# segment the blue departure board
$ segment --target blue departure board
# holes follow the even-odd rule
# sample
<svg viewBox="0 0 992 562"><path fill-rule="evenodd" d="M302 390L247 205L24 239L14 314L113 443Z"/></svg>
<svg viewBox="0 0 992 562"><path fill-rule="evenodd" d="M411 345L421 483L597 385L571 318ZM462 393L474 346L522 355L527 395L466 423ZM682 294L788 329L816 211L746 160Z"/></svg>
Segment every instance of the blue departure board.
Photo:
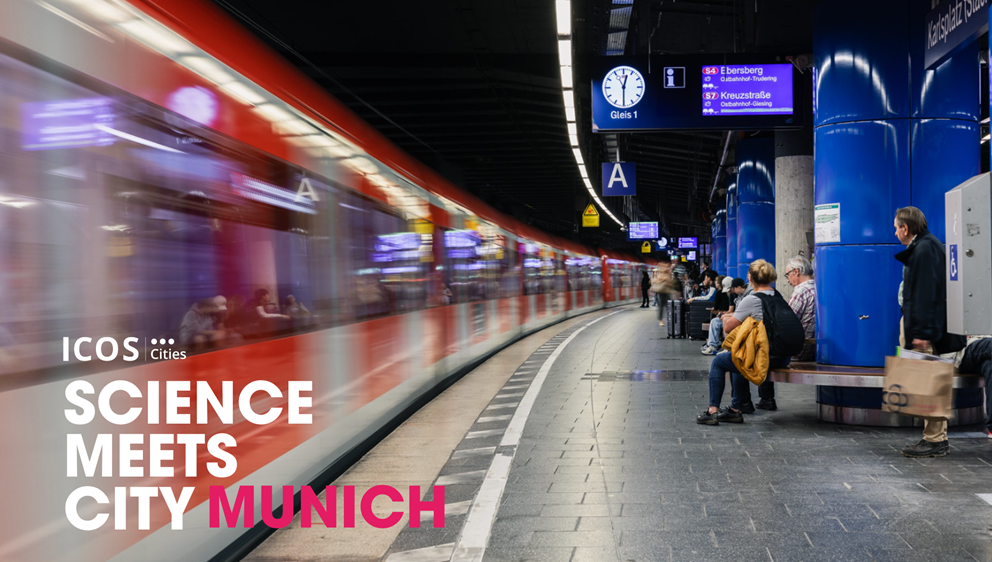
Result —
<svg viewBox="0 0 992 562"><path fill-rule="evenodd" d="M629 240L654 240L659 238L659 229L658 222L629 222L627 232Z"/></svg>

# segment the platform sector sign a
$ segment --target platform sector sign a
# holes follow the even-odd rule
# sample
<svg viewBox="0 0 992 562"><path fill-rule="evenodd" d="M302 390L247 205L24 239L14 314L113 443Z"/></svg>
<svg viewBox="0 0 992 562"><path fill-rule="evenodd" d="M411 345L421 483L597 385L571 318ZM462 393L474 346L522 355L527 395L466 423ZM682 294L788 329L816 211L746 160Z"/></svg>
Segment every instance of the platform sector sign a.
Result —
<svg viewBox="0 0 992 562"><path fill-rule="evenodd" d="M636 163L631 162L602 163L602 192L603 196L636 196Z"/></svg>
<svg viewBox="0 0 992 562"><path fill-rule="evenodd" d="M806 81L793 65L783 59L766 55L657 55L649 57L599 57L594 60L591 86L593 126L593 132L637 130L689 129L794 129L803 126L805 114L800 100L806 99Z"/></svg>

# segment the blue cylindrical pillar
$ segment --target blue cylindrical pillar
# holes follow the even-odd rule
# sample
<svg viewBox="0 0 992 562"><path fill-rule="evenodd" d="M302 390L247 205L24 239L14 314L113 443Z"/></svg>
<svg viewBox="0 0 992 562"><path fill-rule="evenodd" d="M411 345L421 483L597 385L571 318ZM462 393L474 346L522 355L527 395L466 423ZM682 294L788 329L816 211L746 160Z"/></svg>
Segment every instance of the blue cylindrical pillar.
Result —
<svg viewBox="0 0 992 562"><path fill-rule="evenodd" d="M716 212L713 224L713 268L718 274L727 275L727 263L726 256L727 252L726 231L726 210L722 209Z"/></svg>
<svg viewBox="0 0 992 562"><path fill-rule="evenodd" d="M912 204L925 212L931 232L944 239L944 193L979 171L979 63L977 43L969 46L934 70L923 69L924 16L931 8L930 0L835 0L818 4L814 18L815 100L814 108L815 146L814 172L815 184L817 362L859 366L884 366L884 356L892 354L898 342L900 311L896 297L903 266L892 257L903 248L892 232L895 210ZM867 284L852 281L857 272L871 272L872 282Z"/></svg>
<svg viewBox="0 0 992 562"><path fill-rule="evenodd" d="M737 181L737 248L738 276L746 280L747 272L750 263L758 259L764 259L774 265L775 257L775 213L774 209L775 151L774 138L759 138L739 140L736 149L738 174Z"/></svg>
<svg viewBox="0 0 992 562"><path fill-rule="evenodd" d="M737 234L738 230L737 221L737 188L736 183L731 183L727 190L726 209L726 245L727 275L737 277L738 273L737 252Z"/></svg>

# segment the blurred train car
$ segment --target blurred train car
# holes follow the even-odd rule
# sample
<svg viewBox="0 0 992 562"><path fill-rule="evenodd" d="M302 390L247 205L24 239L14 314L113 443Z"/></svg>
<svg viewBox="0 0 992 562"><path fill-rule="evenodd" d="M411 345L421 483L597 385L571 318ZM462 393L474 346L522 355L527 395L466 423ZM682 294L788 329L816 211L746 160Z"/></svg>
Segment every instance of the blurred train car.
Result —
<svg viewBox="0 0 992 562"><path fill-rule="evenodd" d="M638 301L641 261L554 238L495 212L398 149L219 11L194 0L6 0L0 7L0 280L5 303L0 326L0 396L3 488L7 506L0 521L0 560L211 560L248 530L207 526L207 487L307 485L423 399L480 360L531 331L594 309ZM313 380L313 424L288 425L284 413L277 422L259 427L239 416L229 425L216 418L186 429L137 421L123 428L98 419L82 427L67 422L66 385L82 378L98 390L111 381L210 381L234 381L235 394L251 380L271 380L286 395L289 380ZM142 477L117 476L67 477L67 434L80 434L90 448L100 433L230 433L236 440L237 473L216 479L204 467L210 455L198 456L196 477L184 472L184 448L172 444L174 477L151 477L146 455L132 464L143 469ZM128 500L127 530L114 531L111 521L94 531L75 530L63 516L67 495L80 486L96 486L112 497L114 486L196 486L182 532L171 531L165 505L153 502L148 530L138 529L137 499ZM138 338L143 360L80 361L63 346L82 337ZM186 359L165 361L147 359L151 350L185 352ZM90 520L111 507L81 502L79 516ZM114 403L119 412L141 402L117 394ZM254 396L265 407L285 407L285 399Z"/></svg>

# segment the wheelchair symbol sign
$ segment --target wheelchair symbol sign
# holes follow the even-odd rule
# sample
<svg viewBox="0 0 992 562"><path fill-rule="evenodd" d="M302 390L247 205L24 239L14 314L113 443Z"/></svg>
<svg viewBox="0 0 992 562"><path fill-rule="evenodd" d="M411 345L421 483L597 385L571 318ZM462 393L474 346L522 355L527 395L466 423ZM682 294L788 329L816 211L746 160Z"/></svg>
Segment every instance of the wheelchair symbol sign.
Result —
<svg viewBox="0 0 992 562"><path fill-rule="evenodd" d="M949 258L949 272L951 281L958 281L958 258L957 245L950 245L949 250L950 257Z"/></svg>

